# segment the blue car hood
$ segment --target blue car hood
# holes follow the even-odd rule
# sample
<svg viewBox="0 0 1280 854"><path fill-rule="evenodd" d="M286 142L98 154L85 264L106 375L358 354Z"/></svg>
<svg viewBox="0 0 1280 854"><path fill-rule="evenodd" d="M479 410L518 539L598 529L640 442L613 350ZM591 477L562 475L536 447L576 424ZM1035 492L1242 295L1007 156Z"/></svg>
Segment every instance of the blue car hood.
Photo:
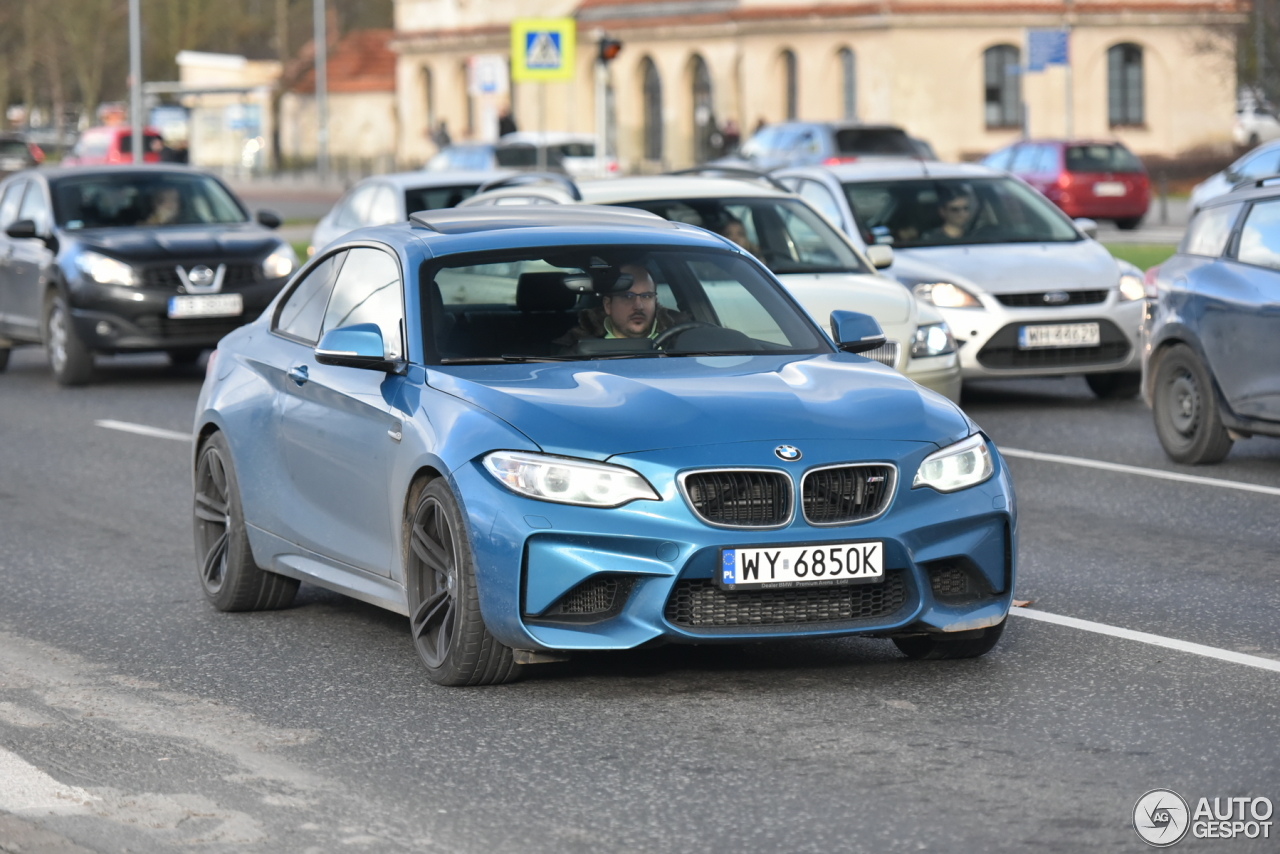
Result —
<svg viewBox="0 0 1280 854"><path fill-rule="evenodd" d="M894 371L856 355L836 354L812 356L742 356L662 358L428 368L427 384L483 408L517 428L548 453L602 459L623 453L735 442L770 441L789 443L803 439L889 439L935 443L941 446L969 435L970 424L960 410L941 396L921 388Z"/></svg>

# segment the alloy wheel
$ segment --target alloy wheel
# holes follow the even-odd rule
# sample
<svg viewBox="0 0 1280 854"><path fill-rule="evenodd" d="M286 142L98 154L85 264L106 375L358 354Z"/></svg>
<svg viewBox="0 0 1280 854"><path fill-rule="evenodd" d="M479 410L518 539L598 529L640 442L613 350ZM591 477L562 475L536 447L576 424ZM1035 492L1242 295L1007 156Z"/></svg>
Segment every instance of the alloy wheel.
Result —
<svg viewBox="0 0 1280 854"><path fill-rule="evenodd" d="M456 629L459 580L455 534L438 499L429 498L420 505L411 529L411 546L414 557L417 597L417 604L411 615L412 636L420 654L429 667L440 667L448 656Z"/></svg>
<svg viewBox="0 0 1280 854"><path fill-rule="evenodd" d="M60 301L55 301L50 310L48 322L48 351L51 365L55 373L61 373L65 370L67 362L67 324L66 313Z"/></svg>
<svg viewBox="0 0 1280 854"><path fill-rule="evenodd" d="M231 525L228 482L225 466L219 451L209 447L201 457L197 471L194 513L198 521L198 535L202 553L200 570L203 583L210 593L218 593L226 575L229 541Z"/></svg>

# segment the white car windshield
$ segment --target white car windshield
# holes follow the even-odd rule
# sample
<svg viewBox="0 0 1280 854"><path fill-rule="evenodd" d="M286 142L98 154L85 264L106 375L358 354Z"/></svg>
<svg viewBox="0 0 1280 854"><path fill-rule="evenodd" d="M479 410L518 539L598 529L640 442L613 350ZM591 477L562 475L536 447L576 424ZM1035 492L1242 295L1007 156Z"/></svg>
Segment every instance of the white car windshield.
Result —
<svg viewBox="0 0 1280 854"><path fill-rule="evenodd" d="M1083 239L1067 218L1045 198L1021 182L1007 178L978 178L974 179L924 179L847 183L843 187L863 239L869 244L882 243L900 247L1031 242L1069 242Z"/></svg>

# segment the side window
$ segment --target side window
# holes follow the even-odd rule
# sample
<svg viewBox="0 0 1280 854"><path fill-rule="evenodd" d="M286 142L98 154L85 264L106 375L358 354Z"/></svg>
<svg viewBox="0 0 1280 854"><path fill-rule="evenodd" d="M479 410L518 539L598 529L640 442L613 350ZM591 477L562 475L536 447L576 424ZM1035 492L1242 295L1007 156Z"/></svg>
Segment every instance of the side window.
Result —
<svg viewBox="0 0 1280 854"><path fill-rule="evenodd" d="M366 222L374 194L378 188L374 185L367 185L357 189L348 198L339 212L334 224L342 227L355 228L363 226Z"/></svg>
<svg viewBox="0 0 1280 854"><path fill-rule="evenodd" d="M1220 256L1225 248L1241 205L1234 204L1209 208L1198 213L1189 226L1180 251L1188 254L1215 257Z"/></svg>
<svg viewBox="0 0 1280 854"><path fill-rule="evenodd" d="M391 188L385 185L378 185L371 202L368 216L365 222L366 225L382 225L397 222L399 217L395 194Z"/></svg>
<svg viewBox="0 0 1280 854"><path fill-rule="evenodd" d="M365 323L376 323L380 328L384 343L384 355L389 359L403 358L404 349L401 337L401 322L403 315L399 266L395 258L386 252L374 248L358 247L350 250L339 274L324 317L321 335L335 328Z"/></svg>
<svg viewBox="0 0 1280 854"><path fill-rule="evenodd" d="M338 272L347 253L342 251L328 257L315 266L294 288L280 309L276 326L278 331L312 344L318 341L326 307Z"/></svg>
<svg viewBox="0 0 1280 854"><path fill-rule="evenodd" d="M32 220L35 224L39 233L47 233L50 224L47 205L41 188L38 182L34 181L28 183L26 192L17 216L17 220Z"/></svg>
<svg viewBox="0 0 1280 854"><path fill-rule="evenodd" d="M27 183L26 181L16 181L9 186L0 202L0 229L7 227L16 219L20 201Z"/></svg>
<svg viewBox="0 0 1280 854"><path fill-rule="evenodd" d="M999 150L987 156L982 162L983 165L993 168L1003 170L1007 170L1011 161L1015 147L1011 146Z"/></svg>
<svg viewBox="0 0 1280 854"><path fill-rule="evenodd" d="M800 193L801 198L808 202L827 218L835 227L840 227L843 219L838 206L830 191L816 181L805 180L801 182Z"/></svg>
<svg viewBox="0 0 1280 854"><path fill-rule="evenodd" d="M1009 171L1019 175L1027 174L1033 171L1038 155L1039 146L1028 144L1016 147Z"/></svg>
<svg viewBox="0 0 1280 854"><path fill-rule="evenodd" d="M1280 270L1280 199L1272 199L1255 203L1248 213L1241 232L1237 259L1244 263Z"/></svg>
<svg viewBox="0 0 1280 854"><path fill-rule="evenodd" d="M1039 155L1036 162L1034 171L1041 174L1057 172L1058 164L1058 149L1052 145L1039 145Z"/></svg>

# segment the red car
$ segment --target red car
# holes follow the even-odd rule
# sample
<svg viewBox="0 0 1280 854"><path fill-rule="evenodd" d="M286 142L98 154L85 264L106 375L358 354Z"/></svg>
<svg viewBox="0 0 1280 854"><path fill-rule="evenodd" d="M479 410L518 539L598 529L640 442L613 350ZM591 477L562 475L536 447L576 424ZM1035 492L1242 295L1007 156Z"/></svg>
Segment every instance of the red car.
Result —
<svg viewBox="0 0 1280 854"><path fill-rule="evenodd" d="M128 125L95 127L85 130L79 138L70 156L61 161L64 165L132 164L132 131ZM143 129L144 163L158 163L161 159L159 152L153 150L155 141L163 141L160 132L154 128L148 127Z"/></svg>
<svg viewBox="0 0 1280 854"><path fill-rule="evenodd" d="M1008 171L1033 186L1070 216L1114 220L1118 228L1128 230L1138 226L1149 207L1149 179L1142 162L1120 143L1103 141L1027 140L998 150L983 160L984 165Z"/></svg>

